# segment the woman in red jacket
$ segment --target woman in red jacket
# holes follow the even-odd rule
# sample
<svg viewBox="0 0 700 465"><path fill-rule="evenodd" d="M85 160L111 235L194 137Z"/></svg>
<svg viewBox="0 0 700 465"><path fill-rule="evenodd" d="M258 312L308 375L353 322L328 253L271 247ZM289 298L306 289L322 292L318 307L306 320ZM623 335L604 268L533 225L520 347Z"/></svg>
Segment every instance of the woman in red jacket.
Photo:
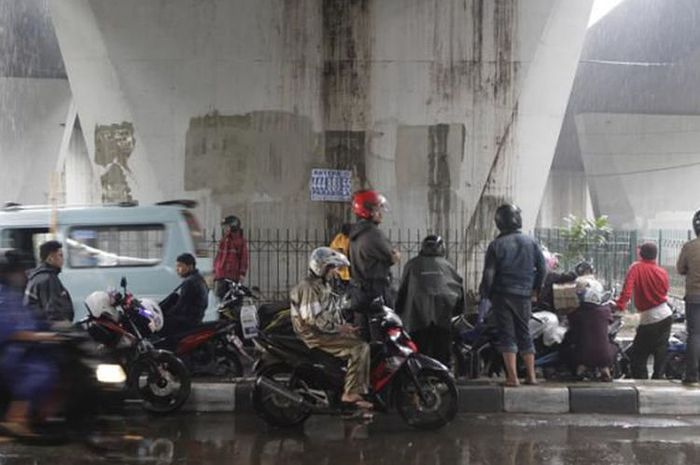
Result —
<svg viewBox="0 0 700 465"><path fill-rule="evenodd" d="M248 263L249 259L247 242L243 235L241 227L241 220L237 217L232 215L224 218L222 222L223 230L223 235L218 246L218 251L214 263L215 293L220 300L223 297L228 289L223 280L228 279L239 282L244 279L248 269Z"/></svg>

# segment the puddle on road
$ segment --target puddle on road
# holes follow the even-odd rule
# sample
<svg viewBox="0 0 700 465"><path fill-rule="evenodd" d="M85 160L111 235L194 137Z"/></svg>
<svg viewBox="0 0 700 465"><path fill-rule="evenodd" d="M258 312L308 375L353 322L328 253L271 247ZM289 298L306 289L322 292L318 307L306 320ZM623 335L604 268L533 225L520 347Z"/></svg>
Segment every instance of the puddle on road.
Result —
<svg viewBox="0 0 700 465"><path fill-rule="evenodd" d="M224 415L184 415L170 418L142 418L130 423L129 429L104 436L101 450L75 444L52 447L39 447L20 444L0 444L0 464L64 465L103 463L136 464L196 464L205 463L270 465L274 464L353 465L363 464L410 465L442 464L459 465L557 465L590 463L605 464L693 465L700 462L700 442L696 433L700 420L693 418L669 418L582 416L561 416L493 415L461 416L448 427L436 432L421 432L409 430L395 417L382 417L368 425L325 417L311 418L303 430L289 431L272 430L255 417Z"/></svg>

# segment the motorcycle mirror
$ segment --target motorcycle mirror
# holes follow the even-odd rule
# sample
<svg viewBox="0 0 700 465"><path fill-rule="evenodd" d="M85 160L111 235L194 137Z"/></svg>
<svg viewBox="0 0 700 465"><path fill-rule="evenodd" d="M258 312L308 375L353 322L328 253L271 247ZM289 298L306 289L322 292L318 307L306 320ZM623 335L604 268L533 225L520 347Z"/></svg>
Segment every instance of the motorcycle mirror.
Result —
<svg viewBox="0 0 700 465"><path fill-rule="evenodd" d="M123 276L120 281L120 287L125 288L126 288L127 284L127 280L125 276Z"/></svg>

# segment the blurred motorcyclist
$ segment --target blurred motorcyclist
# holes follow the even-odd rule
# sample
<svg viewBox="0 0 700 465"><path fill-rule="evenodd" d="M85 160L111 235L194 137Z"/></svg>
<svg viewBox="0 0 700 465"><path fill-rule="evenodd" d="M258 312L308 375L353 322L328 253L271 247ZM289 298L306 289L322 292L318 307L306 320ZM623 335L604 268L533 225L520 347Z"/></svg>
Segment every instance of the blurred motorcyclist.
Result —
<svg viewBox="0 0 700 465"><path fill-rule="evenodd" d="M0 249L0 376L2 382L9 391L11 399L2 427L11 434L23 437L31 437L36 435L31 426L32 418L46 416L50 407L50 399L56 385L59 373L58 365L54 357L48 350L33 343L55 339L55 334L46 332L47 324L37 318L36 314L23 304L23 295L27 280L26 271L31 265L31 259L22 252L12 249Z"/></svg>
<svg viewBox="0 0 700 465"><path fill-rule="evenodd" d="M350 265L348 259L342 254L328 247L320 247L313 251L309 260L309 274L291 291L291 318L295 333L300 337L309 348L317 348L348 361L344 392L341 401L351 407L366 409L372 408L372 404L362 399L368 393L370 360L369 355L369 345L357 336L358 328L347 323L342 316L342 299L333 293L331 282L341 267Z"/></svg>

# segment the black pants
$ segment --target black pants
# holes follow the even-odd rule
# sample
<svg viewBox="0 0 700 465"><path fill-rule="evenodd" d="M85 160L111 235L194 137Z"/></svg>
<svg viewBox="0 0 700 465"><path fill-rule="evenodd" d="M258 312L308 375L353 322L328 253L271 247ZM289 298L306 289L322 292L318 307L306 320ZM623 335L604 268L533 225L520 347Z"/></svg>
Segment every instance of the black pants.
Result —
<svg viewBox="0 0 700 465"><path fill-rule="evenodd" d="M687 334L686 363L685 379L689 381L698 381L698 373L700 357L700 303L694 303L686 302L686 320Z"/></svg>
<svg viewBox="0 0 700 465"><path fill-rule="evenodd" d="M654 368L652 379L659 379L663 378L663 364L667 354L668 341L670 334L672 322L672 318L670 316L654 324L640 325L637 330L633 344L633 348L631 356L631 374L634 379L648 379L647 360L651 354L654 358Z"/></svg>
<svg viewBox="0 0 700 465"><path fill-rule="evenodd" d="M394 293L390 286L390 281L378 281L363 283L352 282L349 287L348 293L352 303L353 316L352 321L355 325L360 327L360 335L362 339L369 342L377 340L379 328L371 324L372 314L376 311L381 309L374 308L372 304L377 297L382 297L385 305L394 309Z"/></svg>
<svg viewBox="0 0 700 465"><path fill-rule="evenodd" d="M432 325L430 327L420 330L414 331L410 333L411 337L418 347L420 353L426 355L439 361L449 367L451 364L451 337L450 330Z"/></svg>

